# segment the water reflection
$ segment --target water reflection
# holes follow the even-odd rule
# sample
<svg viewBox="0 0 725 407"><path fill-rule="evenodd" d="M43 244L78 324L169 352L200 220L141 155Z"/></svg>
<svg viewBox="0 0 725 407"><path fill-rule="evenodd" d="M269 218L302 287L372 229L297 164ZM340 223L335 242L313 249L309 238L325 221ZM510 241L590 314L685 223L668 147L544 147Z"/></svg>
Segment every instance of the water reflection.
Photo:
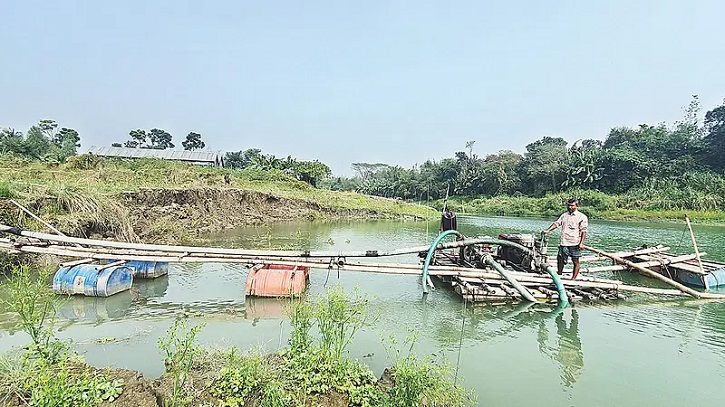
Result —
<svg viewBox="0 0 725 407"><path fill-rule="evenodd" d="M285 318L287 310L290 304L290 300L286 299L272 298L248 297L245 300L245 315L246 319L250 319L256 322L262 319L278 319Z"/></svg>
<svg viewBox="0 0 725 407"><path fill-rule="evenodd" d="M56 314L61 320L66 321L65 325L77 322L89 323L99 325L107 321L120 319L132 313L138 308L144 306L150 299L163 297L167 292L169 285L168 276L165 275L152 280L145 280L137 279L129 291L119 293L110 297L95 297L71 296L61 302Z"/></svg>
<svg viewBox="0 0 725 407"><path fill-rule="evenodd" d="M571 388L581 375L584 365L584 358L581 340L579 333L579 315L575 308L571 308L566 311L560 309L556 309L544 317L550 317L555 315L556 335L556 339L553 345L550 341L550 326L543 320L539 321L538 334L539 349L542 354L546 355L559 364L561 381L564 386ZM570 314L568 326L565 320L565 314Z"/></svg>

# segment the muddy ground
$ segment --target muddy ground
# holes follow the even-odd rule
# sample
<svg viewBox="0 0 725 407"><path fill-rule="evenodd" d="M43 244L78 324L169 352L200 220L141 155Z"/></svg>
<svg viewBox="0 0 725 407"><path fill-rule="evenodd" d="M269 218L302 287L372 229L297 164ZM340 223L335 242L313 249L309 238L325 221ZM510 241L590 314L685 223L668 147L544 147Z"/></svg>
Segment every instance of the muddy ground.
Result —
<svg viewBox="0 0 725 407"><path fill-rule="evenodd" d="M143 190L121 194L122 198L128 209L134 230L142 241L154 240L163 237L164 232L179 233L180 228L189 233L191 237L247 225L260 225L282 221L326 219L371 219L384 217L384 214L366 210L335 210L322 207L316 203L300 200L292 200L265 193L236 189L205 189L175 190L163 189Z"/></svg>
<svg viewBox="0 0 725 407"><path fill-rule="evenodd" d="M288 199L269 193L230 188L165 189L159 188L125 192L110 199L114 204L110 207L98 204L98 211L104 211L109 213L93 213L77 212L65 207L65 213L57 213L57 200L53 198L41 198L25 204L34 212L38 213L65 233L73 236L153 243L177 243L198 240L208 234L238 227L301 220L366 220L388 218L401 218L401 215L393 215L365 209L339 209L324 207L313 201ZM29 217L8 201L0 199L0 223L23 228ZM38 224L35 228L45 228Z"/></svg>

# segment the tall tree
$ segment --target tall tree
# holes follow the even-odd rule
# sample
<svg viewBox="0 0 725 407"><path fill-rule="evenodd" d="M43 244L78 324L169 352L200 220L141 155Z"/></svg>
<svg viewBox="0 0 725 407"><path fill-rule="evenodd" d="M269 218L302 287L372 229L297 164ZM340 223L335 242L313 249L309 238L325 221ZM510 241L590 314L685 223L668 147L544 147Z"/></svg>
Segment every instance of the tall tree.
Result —
<svg viewBox="0 0 725 407"><path fill-rule="evenodd" d="M4 128L0 130L0 152L9 152L21 154L25 154L25 145L23 135L23 133L12 128Z"/></svg>
<svg viewBox="0 0 725 407"><path fill-rule="evenodd" d="M525 174L529 182L530 192L539 195L549 191L553 192L557 191L566 178L566 167L568 155L567 143L563 138L546 136L539 140L526 146L527 152L524 157L523 168Z"/></svg>
<svg viewBox="0 0 725 407"><path fill-rule="evenodd" d="M725 103L706 113L704 124L704 129L706 133L704 140L706 147L705 159L708 166L714 170L719 171L725 170Z"/></svg>
<svg viewBox="0 0 725 407"><path fill-rule="evenodd" d="M255 160L257 156L261 155L261 150L256 148L252 148L243 151L231 152L226 153L224 161L226 166L237 169L242 169L250 167Z"/></svg>
<svg viewBox="0 0 725 407"><path fill-rule="evenodd" d="M25 142L25 150L26 154L38 159L44 158L50 150L51 142L46 135L45 131L39 126L33 126L28 130Z"/></svg>
<svg viewBox="0 0 725 407"><path fill-rule="evenodd" d="M11 138L22 139L23 135L23 133L12 128L8 127L9 128L4 128L0 129L0 140Z"/></svg>
<svg viewBox="0 0 725 407"><path fill-rule="evenodd" d="M79 133L74 129L62 127L57 133L52 140L56 144L64 148L71 149L74 155L77 148L80 147L80 140Z"/></svg>
<svg viewBox="0 0 725 407"><path fill-rule="evenodd" d="M58 124L53 120L48 119L40 120L37 126L49 140L53 140L54 141L58 126Z"/></svg>
<svg viewBox="0 0 725 407"><path fill-rule="evenodd" d="M186 140L181 142L184 150L191 150L202 149L205 147L205 143L201 139L201 134L195 132L191 132L186 136Z"/></svg>
<svg viewBox="0 0 725 407"><path fill-rule="evenodd" d="M176 146L172 142L172 137L169 133L164 130L156 128L150 129L148 135L150 143L150 148L164 150L162 149L173 148Z"/></svg>
<svg viewBox="0 0 725 407"><path fill-rule="evenodd" d="M145 130L141 129L137 129L129 132L130 139L125 143L125 147L132 148L143 148L147 146L147 135Z"/></svg>
<svg viewBox="0 0 725 407"><path fill-rule="evenodd" d="M304 181L316 187L318 182L328 177L331 173L330 167L316 160L314 161L301 161L295 163L295 175L298 180Z"/></svg>

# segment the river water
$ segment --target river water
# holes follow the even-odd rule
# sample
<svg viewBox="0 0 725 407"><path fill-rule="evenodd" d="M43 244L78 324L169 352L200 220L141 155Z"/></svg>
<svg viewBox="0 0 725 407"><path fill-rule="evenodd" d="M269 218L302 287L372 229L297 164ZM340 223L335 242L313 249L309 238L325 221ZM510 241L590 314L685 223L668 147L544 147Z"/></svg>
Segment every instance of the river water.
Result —
<svg viewBox="0 0 725 407"><path fill-rule="evenodd" d="M310 292L323 293L326 285L341 284L347 289L357 289L368 298L370 312L379 316L376 322L359 333L350 350L351 357L359 358L378 374L389 364L381 337L392 335L401 341L413 330L419 334L416 350L419 355L433 353L447 359L456 369L464 385L475 390L480 406L612 406L635 405L679 406L723 406L725 401L725 302L699 301L634 295L625 301L594 304L577 304L562 311L548 307L466 305L444 284L423 297L420 277L312 270ZM71 298L59 308L57 325L59 338L70 339L90 364L137 370L152 378L163 373L162 357L156 343L177 316L185 312L192 320L206 324L198 339L205 347L261 348L271 352L284 345L290 329L284 314L284 301L245 299L244 291L247 269L239 265L206 264L202 265L171 265L169 276L134 283L134 290L108 298ZM272 225L268 228L244 228L214 236L216 245L244 248L276 248L326 250L383 250L430 244L438 231L435 222L371 222L367 223L308 223ZM592 220L587 244L611 251L661 243L680 253L692 253L689 235L682 224L625 223ZM550 220L511 218L458 217L458 229L468 236L497 236L501 233L536 233L550 225ZM699 249L708 253L708 258L725 260L725 227L695 226ZM29 342L6 309L0 309L0 352ZM614 275L635 284L644 276ZM415 263L419 260L412 255L388 260Z"/></svg>

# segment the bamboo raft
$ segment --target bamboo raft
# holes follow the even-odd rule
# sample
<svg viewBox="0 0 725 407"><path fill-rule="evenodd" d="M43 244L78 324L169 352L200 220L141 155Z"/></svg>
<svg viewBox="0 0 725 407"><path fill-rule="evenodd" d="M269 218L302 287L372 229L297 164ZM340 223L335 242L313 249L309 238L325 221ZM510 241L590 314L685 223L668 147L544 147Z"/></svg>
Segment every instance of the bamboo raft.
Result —
<svg viewBox="0 0 725 407"><path fill-rule="evenodd" d="M670 285L672 289L628 285L619 280L597 278L580 275L576 280L567 279L567 273L560 280L551 270L551 259L547 257L545 241L539 241L531 248L504 239L482 238L461 238L452 242L383 251L274 251L146 244L88 239L20 230L6 225L0 225L0 249L8 252L51 255L74 260L62 263L63 268L100 261L117 265L132 261L183 263L238 263L252 266L270 264L306 267L312 269L423 276L425 281L426 272L448 285L466 301L477 302L521 301L552 302L618 300L626 298L624 293L641 293L665 296L688 296L696 298L725 299L725 295L696 291L654 271L658 267L679 265L691 260L694 256L674 256L666 253L668 248L660 247L613 253L587 247L596 255L582 257L582 263L612 259L614 265L582 267L581 273L634 270L658 279ZM369 259L407 254L418 254L422 259L426 252L434 253L431 263L422 270L419 264L373 262ZM511 253L520 252L518 257Z"/></svg>

